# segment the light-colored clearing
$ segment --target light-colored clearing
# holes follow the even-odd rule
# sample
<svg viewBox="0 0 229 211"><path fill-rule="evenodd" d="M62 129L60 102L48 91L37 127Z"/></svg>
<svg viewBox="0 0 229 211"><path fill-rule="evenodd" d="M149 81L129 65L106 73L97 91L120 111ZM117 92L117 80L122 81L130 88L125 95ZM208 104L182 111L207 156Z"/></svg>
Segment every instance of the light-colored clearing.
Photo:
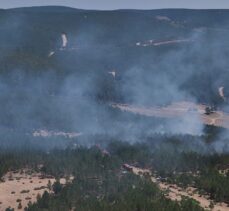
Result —
<svg viewBox="0 0 229 211"><path fill-rule="evenodd" d="M25 210L24 209L30 201L33 202L31 203L36 202L38 194L42 195L45 191L51 192L50 191L47 186L49 181L53 184L56 181L54 177L50 176L44 175L41 173L36 173L31 170L27 169L23 169L16 172L9 172L1 179L5 182L0 182L0 210L3 211L7 208L10 207L16 209L14 210L19 210L18 207L19 202L16 202L20 200L21 200L22 208L21 210ZM63 178L59 180L62 185L66 184L66 179Z"/></svg>
<svg viewBox="0 0 229 211"><path fill-rule="evenodd" d="M219 94L224 101L226 101L226 98L224 94L224 87L219 87L218 92L219 90Z"/></svg>
<svg viewBox="0 0 229 211"><path fill-rule="evenodd" d="M193 40L189 39L174 39L176 40L172 40L158 41L150 40L142 42L138 42L137 41L136 46L148 47L149 46L156 46L169 45L173 44L186 43L193 42Z"/></svg>
<svg viewBox="0 0 229 211"><path fill-rule="evenodd" d="M82 133L70 132L72 133L68 132L56 131L40 130L37 130L33 132L33 136L36 137L56 137L61 136L67 138L75 138L82 135Z"/></svg>
<svg viewBox="0 0 229 211"><path fill-rule="evenodd" d="M158 180L153 176L151 176L151 178L152 182L157 183L160 189L166 192L166 197L174 201L179 201L183 198L181 197L188 197L193 199L199 202L200 206L204 208L209 210L210 203L212 202L208 197L208 196L203 195L199 195L196 189L192 187L188 187L187 189L183 189L179 187L175 184L169 184L162 182ZM215 211L229 211L229 208L227 204L225 203L214 203L214 208L210 210ZM128 165L131 167L133 173L137 175L141 175L146 173L150 175L151 175L151 171L147 169L136 168L136 167Z"/></svg>
<svg viewBox="0 0 229 211"><path fill-rule="evenodd" d="M188 102L184 101L182 102L176 102L164 107L147 107L122 104L112 104L112 107L117 108L123 111L126 111L131 112L137 114L148 116L166 118L181 118L186 115L188 114L195 115L199 116L203 124L210 125L227 128L229 129L229 114L221 111L217 111L209 115L206 115L205 112L206 105L196 104L192 102Z"/></svg>
<svg viewBox="0 0 229 211"><path fill-rule="evenodd" d="M66 48L68 43L67 35L64 33L63 32L61 36L62 38L62 48Z"/></svg>

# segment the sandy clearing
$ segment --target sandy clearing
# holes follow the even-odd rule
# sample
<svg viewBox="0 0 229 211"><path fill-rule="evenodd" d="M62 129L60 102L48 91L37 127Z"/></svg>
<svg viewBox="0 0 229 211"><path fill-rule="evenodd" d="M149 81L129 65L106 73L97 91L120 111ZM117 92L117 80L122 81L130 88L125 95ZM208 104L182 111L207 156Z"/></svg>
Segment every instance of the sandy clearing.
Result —
<svg viewBox="0 0 229 211"><path fill-rule="evenodd" d="M2 178L5 182L0 182L0 210L3 211L7 208L10 207L15 209L16 210L14 211L19 210L18 207L19 202L17 202L17 200L21 200L22 207L21 211L22 210L26 207L29 202L30 201L35 203L37 198L36 198L38 194L42 195L45 191L50 191L47 187L48 182L50 181L52 185L55 181L56 181L54 177L50 176L46 176L41 173L37 173L33 172L32 171L27 169L23 169L16 172L9 172ZM59 180L62 185L66 184L66 179L63 178ZM24 191L26 193L21 193Z"/></svg>
<svg viewBox="0 0 229 211"><path fill-rule="evenodd" d="M203 124L210 125L227 128L229 129L229 114L221 111L216 111L215 113L208 115L205 114L205 108L208 106L204 105L199 105L191 102L187 102L186 101L182 102L177 102L167 106L161 107L147 107L130 105L122 104L112 104L112 108L117 108L123 111L131 112L137 114L148 116L156 117L169 118L181 118L188 114L195 115L199 116Z"/></svg>
<svg viewBox="0 0 229 211"><path fill-rule="evenodd" d="M68 42L67 35L64 33L61 34L62 42L62 47L63 49L67 47Z"/></svg>
<svg viewBox="0 0 229 211"><path fill-rule="evenodd" d="M175 201L179 201L183 198L181 197L188 197L193 199L199 202L201 207L205 208L206 209L210 209L209 207L212 201L205 196L201 196L198 194L196 189L192 187L188 187L187 189L183 189L179 187L175 184L167 184L162 182L158 180L153 176L152 175L150 170L146 169L137 168L133 166L128 165L132 170L133 173L137 175L141 175L146 173L152 176L151 177L152 182L157 183L160 189L167 192L168 194L169 195L165 195L170 199ZM215 211L229 211L229 208L227 204L225 203L216 203L213 209L210 210Z"/></svg>

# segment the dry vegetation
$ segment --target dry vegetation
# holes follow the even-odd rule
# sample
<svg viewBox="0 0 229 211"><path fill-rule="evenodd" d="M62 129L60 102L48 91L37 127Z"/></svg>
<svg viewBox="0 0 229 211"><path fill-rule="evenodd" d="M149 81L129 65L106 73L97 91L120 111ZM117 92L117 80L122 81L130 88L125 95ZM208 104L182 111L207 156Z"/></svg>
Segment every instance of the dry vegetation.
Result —
<svg viewBox="0 0 229 211"><path fill-rule="evenodd" d="M192 187L189 187L185 189L183 189L179 187L175 184L167 184L166 182L162 182L155 177L153 176L151 176L151 178L152 182L157 183L159 187L162 191L165 191L167 197L172 200L175 201L181 201L182 199L182 197L188 197L193 199L199 202L200 206L206 209L209 209L213 211L229 211L229 208L227 204L225 203L215 203L211 200L209 198L207 195L200 195L198 192L198 190ZM146 169L142 169L131 166L131 169L134 174L139 175L146 174L151 175L151 171Z"/></svg>
<svg viewBox="0 0 229 211"><path fill-rule="evenodd" d="M9 172L2 178L2 182L0 182L0 210L4 210L9 207L13 208L16 210L22 210L26 207L29 202L33 202L32 203L36 201L38 195L42 195L45 191L51 191L49 187L48 188L48 183L49 183L53 184L56 180L54 177L37 172L35 172L29 169L21 169L23 170ZM66 179L62 178L59 182L63 185L66 184ZM19 204L22 204L21 209L18 208L20 208Z"/></svg>

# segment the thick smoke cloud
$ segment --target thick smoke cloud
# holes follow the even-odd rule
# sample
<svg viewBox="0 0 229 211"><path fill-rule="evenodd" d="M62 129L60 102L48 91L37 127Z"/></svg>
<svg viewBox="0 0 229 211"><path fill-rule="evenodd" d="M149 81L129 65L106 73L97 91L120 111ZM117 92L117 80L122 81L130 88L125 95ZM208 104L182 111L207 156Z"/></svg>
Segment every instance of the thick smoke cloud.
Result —
<svg viewBox="0 0 229 211"><path fill-rule="evenodd" d="M141 35L138 31L136 39L131 36L136 30L136 22L129 20L131 28L131 33L126 32L120 33L116 36L118 29L125 29L116 24L108 39L103 42L108 35L105 22L93 25L90 17L82 14L83 20L76 34L64 29L68 37L68 46L61 51L57 51L62 43L55 43L57 53L50 58L42 58L49 63L55 63L52 67L35 74L29 73L22 68L13 69L7 74L0 76L0 101L5 102L0 105L1 128L11 128L31 134L35 131L40 130L79 132L83 134L105 134L129 141L140 141L141 135L149 136L155 133L170 134L186 134L199 135L203 134L203 126L198 115L188 114L179 119L147 121L135 116L113 110L109 105L114 102L126 103L138 106L166 105L172 102L181 101L190 101L196 103L214 103L218 95L218 87L224 85L227 81L225 77L228 65L226 60L228 41L218 42L225 36L224 32L213 32L206 29L194 29L179 33L182 38L190 39L192 42L160 47L136 47L136 42L141 41L147 38L168 40L175 39L180 37L174 37L176 33L172 31L170 23L160 23L163 27L151 37L151 33L155 28L145 32L144 37L138 40ZM219 144L211 145L218 151L223 148L221 138ZM117 73L114 79L109 73L115 68ZM55 32L55 36L61 38L61 30L60 33ZM87 26L82 25L87 22L88 17L90 21ZM65 72L60 74L58 70L62 68ZM43 55L47 57L48 53L44 50ZM177 28L179 24L175 26L175 30L184 30ZM23 37L30 37L25 33ZM159 34L165 29L165 33Z"/></svg>

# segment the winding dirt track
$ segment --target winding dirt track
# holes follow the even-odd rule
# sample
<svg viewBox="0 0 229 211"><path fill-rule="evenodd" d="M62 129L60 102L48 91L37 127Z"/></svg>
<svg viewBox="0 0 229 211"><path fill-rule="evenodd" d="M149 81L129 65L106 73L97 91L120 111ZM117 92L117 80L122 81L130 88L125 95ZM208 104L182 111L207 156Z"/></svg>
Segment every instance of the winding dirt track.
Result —
<svg viewBox="0 0 229 211"><path fill-rule="evenodd" d="M131 112L137 114L154 117L169 118L181 118L187 115L192 115L192 116L196 115L200 120L204 124L208 125L212 125L229 129L229 114L221 111L217 111L209 115L206 115L205 112L206 105L196 104L191 102L187 102L186 101L182 102L177 102L167 106L163 107L148 107L138 106L123 104L112 104L112 107L115 108L119 109L123 111Z"/></svg>

